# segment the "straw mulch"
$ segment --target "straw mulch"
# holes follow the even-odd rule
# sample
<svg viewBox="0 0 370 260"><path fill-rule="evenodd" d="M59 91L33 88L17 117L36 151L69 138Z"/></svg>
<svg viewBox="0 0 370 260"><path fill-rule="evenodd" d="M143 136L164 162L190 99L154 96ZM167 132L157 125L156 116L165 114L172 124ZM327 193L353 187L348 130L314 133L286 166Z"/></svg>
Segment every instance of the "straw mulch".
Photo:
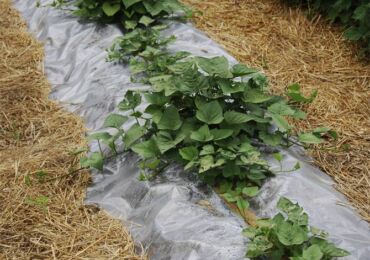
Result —
<svg viewBox="0 0 370 260"><path fill-rule="evenodd" d="M0 160L0 259L146 259L135 254L135 246L129 234L122 226L120 222L112 219L95 207L83 205L85 190L90 180L88 172L81 172L68 176L71 170L78 168L78 158L71 153L72 150L85 145L83 124L79 118L63 110L55 103L47 99L49 87L42 70L41 65L43 58L43 46L27 33L27 28L17 12L10 7L10 0L1 0L0 6Z"/></svg>
<svg viewBox="0 0 370 260"><path fill-rule="evenodd" d="M195 25L224 47L228 51L241 62L257 67L266 73L270 79L273 92L283 94L287 85L296 82L300 83L307 95L314 89L319 89L318 98L307 108L309 118L295 124L302 131L321 126L327 126L336 130L340 135L338 142L323 145L311 152L316 164L334 178L336 182L336 188L344 194L365 220L370 221L370 82L370 66L356 59L355 54L356 49L344 40L340 28L333 28L320 17L309 20L302 10L287 7L281 0L184 0L182 1L203 12L203 15L195 16L194 21Z"/></svg>

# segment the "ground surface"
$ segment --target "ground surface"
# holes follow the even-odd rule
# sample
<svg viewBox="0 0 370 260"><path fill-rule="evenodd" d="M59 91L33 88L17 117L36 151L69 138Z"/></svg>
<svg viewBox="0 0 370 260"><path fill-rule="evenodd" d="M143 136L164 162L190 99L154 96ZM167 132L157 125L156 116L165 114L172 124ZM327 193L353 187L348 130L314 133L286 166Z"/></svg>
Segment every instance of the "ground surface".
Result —
<svg viewBox="0 0 370 260"><path fill-rule="evenodd" d="M318 126L329 126L336 130L340 135L338 142L320 146L320 150L311 151L317 165L334 178L337 183L337 189L347 196L352 205L355 206L365 220L370 221L370 65L356 59L354 46L347 43L342 36L340 28L332 28L324 20L316 18L309 20L302 10L290 9L279 0L182 0L187 4L200 10L204 14L195 17L194 24L216 41L241 62L261 69L267 74L271 81L271 90L276 93L284 93L284 89L290 84L297 82L301 84L305 93L310 93L314 89L319 89L318 98L308 107L309 119L296 124L300 130L312 129Z"/></svg>
<svg viewBox="0 0 370 260"><path fill-rule="evenodd" d="M43 47L27 31L27 27L15 10L11 8L9 0L0 0L0 7L0 205L0 259L145 259L135 254L133 241L122 225L94 207L87 207L83 205L84 194L90 180L88 172L79 172L71 176L67 176L69 172L78 167L78 158L70 152L84 145L84 127L79 118L63 110L55 103L48 100L49 86L42 71Z"/></svg>

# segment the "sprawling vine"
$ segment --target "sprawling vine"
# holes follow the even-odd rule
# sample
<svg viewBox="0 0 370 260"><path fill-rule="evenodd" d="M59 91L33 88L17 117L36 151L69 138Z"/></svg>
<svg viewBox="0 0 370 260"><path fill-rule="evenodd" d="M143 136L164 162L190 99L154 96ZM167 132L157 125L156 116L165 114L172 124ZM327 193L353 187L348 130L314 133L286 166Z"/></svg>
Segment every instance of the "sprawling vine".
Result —
<svg viewBox="0 0 370 260"><path fill-rule="evenodd" d="M128 62L131 70L133 80L152 85L149 90L138 92L128 91L124 99L118 107L125 115L113 114L108 117L104 126L117 128L114 136L106 132L96 134L89 137L99 140L116 152L115 143L119 138L123 141L126 150L131 150L139 155L145 161L144 165L150 165L149 170L153 170L153 165L160 167L169 161L183 164L186 170L191 169L197 171L202 179L211 185L218 186L225 199L230 202L235 202L241 211L248 207L248 199L257 195L263 180L274 174L261 156L261 149L272 146L277 153L277 146L291 146L292 127L285 118L304 119L307 114L288 103L287 99L267 93L268 82L266 77L256 70L241 64L230 65L225 57L206 58L194 56L186 52L169 53L165 47L174 37L162 38L156 29L140 29L119 38L109 51L109 59ZM324 140L320 136L333 132L325 128L317 128L311 133L299 133L298 140L304 143L319 143ZM291 85L289 89L289 97L295 102L311 102L316 93L307 98L301 95L298 85ZM126 131L120 126L131 117L136 123ZM146 109L138 110L142 105L143 103ZM151 177L144 171L146 178ZM280 159L276 152L275 158ZM299 168L298 163L294 169Z"/></svg>

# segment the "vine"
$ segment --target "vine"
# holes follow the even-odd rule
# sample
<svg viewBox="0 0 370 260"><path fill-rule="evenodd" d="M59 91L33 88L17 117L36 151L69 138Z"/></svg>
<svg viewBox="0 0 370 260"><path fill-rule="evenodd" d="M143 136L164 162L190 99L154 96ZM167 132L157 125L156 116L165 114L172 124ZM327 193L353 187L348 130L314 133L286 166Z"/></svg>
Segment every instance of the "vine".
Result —
<svg viewBox="0 0 370 260"><path fill-rule="evenodd" d="M133 151L144 160L142 179L150 179L150 171L169 162L181 163L186 170L195 169L201 178L211 185L218 187L223 197L229 202L236 203L240 211L244 211L249 205L248 200L258 194L259 188L267 177L274 175L267 163L261 156L261 150L269 149L276 152L278 146L292 146L291 136L293 128L285 118L304 119L306 114L292 105L284 98L267 93L268 83L267 78L259 72L242 64L230 65L225 57L204 58L192 55L186 52L169 53L166 47L175 37L161 38L158 29L140 29L117 39L113 46L109 51L109 59L113 61L123 61L129 63L133 81L151 85L151 89L138 92L128 91L117 108L126 115L112 114L106 120L103 126L115 128L118 134L112 135L107 132L95 134L89 137L104 143L115 152L118 139L125 145L124 149ZM299 133L298 138L299 142L311 144L323 142L322 135L335 134L328 128L318 128L309 133ZM316 93L304 98L297 84L288 87L288 95L293 103L302 102L312 102ZM103 161L103 152L93 154L91 167L95 167L96 159ZM126 132L121 126L131 118L135 123ZM281 162L279 154L275 152L274 157ZM298 163L292 170L300 168ZM139 110L139 106L146 109Z"/></svg>

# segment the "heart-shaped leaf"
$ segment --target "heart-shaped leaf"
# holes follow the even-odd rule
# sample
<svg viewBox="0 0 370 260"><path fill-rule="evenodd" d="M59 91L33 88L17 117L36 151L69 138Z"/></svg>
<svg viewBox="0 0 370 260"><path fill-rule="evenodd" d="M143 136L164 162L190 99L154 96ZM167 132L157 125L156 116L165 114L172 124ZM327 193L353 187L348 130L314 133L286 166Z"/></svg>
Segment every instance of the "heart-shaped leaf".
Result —
<svg viewBox="0 0 370 260"><path fill-rule="evenodd" d="M126 147L128 148L138 140L144 135L146 131L145 128L137 124L134 124L125 134L123 138L123 141Z"/></svg>
<svg viewBox="0 0 370 260"><path fill-rule="evenodd" d="M168 106L163 113L161 118L157 124L159 129L164 130L176 130L180 128L182 124L182 122L180 118L180 116L177 110L174 106Z"/></svg>
<svg viewBox="0 0 370 260"><path fill-rule="evenodd" d="M210 131L208 126L206 125L204 125L196 131L192 132L192 135L191 133L190 138L196 141L203 142L207 142L212 140L213 138L213 137Z"/></svg>
<svg viewBox="0 0 370 260"><path fill-rule="evenodd" d="M179 152L181 156L184 160L191 161L197 158L199 153L197 148L193 146L189 146L191 147L186 147L179 150Z"/></svg>
<svg viewBox="0 0 370 260"><path fill-rule="evenodd" d="M99 152L93 152L95 153L91 153L90 157L82 157L80 161L81 166L84 167L91 167L97 169L101 171L103 170L104 160L104 159L103 155Z"/></svg>
<svg viewBox="0 0 370 260"><path fill-rule="evenodd" d="M221 78L232 78L233 76L229 69L229 63L228 61L225 57L221 56L219 57L209 58L199 57L195 58L198 65L201 69L207 73L212 76L217 76Z"/></svg>
<svg viewBox="0 0 370 260"><path fill-rule="evenodd" d="M111 114L105 119L103 127L107 127L120 128L128 119L128 117L127 116L123 116L118 114Z"/></svg>
<svg viewBox="0 0 370 260"><path fill-rule="evenodd" d="M118 11L119 13L120 7L120 3L111 3L107 1L105 1L102 6L102 9L104 13L108 16L114 16Z"/></svg>
<svg viewBox="0 0 370 260"><path fill-rule="evenodd" d="M218 102L219 101L214 101L204 104L197 110L196 115L197 119L201 121L210 125L213 124L218 124L222 122L223 120L223 113L222 108Z"/></svg>

